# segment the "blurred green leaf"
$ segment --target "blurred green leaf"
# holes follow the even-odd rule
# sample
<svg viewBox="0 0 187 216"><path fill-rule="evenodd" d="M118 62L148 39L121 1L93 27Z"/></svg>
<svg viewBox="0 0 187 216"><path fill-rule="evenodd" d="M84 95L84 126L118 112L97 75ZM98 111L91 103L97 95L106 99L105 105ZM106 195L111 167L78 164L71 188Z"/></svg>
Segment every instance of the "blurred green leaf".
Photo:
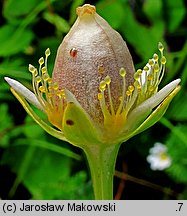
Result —
<svg viewBox="0 0 187 216"><path fill-rule="evenodd" d="M162 10L163 12L162 8L163 4L162 6L162 0L155 0L157 1L149 0L145 0L143 4L143 10L144 12L147 16L151 22L156 23L160 21L158 20L162 20Z"/></svg>
<svg viewBox="0 0 187 216"><path fill-rule="evenodd" d="M6 57L17 53L23 51L30 43L34 36L32 32L28 30L15 27L14 27L10 25L4 25L4 26L0 28L0 39L1 43L0 52L0 56Z"/></svg>
<svg viewBox="0 0 187 216"><path fill-rule="evenodd" d="M168 25L167 24L169 32L172 33L176 30L183 20L185 16L186 12L186 8L183 0L179 0L175 1L165 1L166 7L165 13L166 13Z"/></svg>
<svg viewBox="0 0 187 216"><path fill-rule="evenodd" d="M7 20L11 20L13 21L17 19L21 19L30 12L38 5L38 0L34 0L30 1L31 0L17 0L19 1L11 0L6 0L4 4L3 10L3 14L4 16Z"/></svg>
<svg viewBox="0 0 187 216"><path fill-rule="evenodd" d="M46 149L63 155L77 160L81 160L81 156L68 149L51 143L45 140L41 140L35 139L31 138L33 139L17 139L14 145L18 146L19 145L28 145L37 147ZM30 137L32 134L31 132Z"/></svg>
<svg viewBox="0 0 187 216"><path fill-rule="evenodd" d="M16 172L18 176L16 182L21 179L23 183L31 193L34 199L75 199L75 198L79 199L81 198L86 199L86 196L78 197L84 187L86 177L85 173L82 173L71 176L70 173L70 159L67 157L63 157L59 154L40 148L38 148L31 146L27 148L15 146L8 149L3 156L1 164L9 164L14 172ZM14 187L18 185L15 182ZM22 157L19 156L22 155ZM14 192L14 190L11 191Z"/></svg>
<svg viewBox="0 0 187 216"><path fill-rule="evenodd" d="M176 133L171 133L169 137L166 142L166 144L168 148L168 152L172 159L172 165L167 170L168 174L175 180L178 182L185 183L187 183L187 156L186 158L187 152L187 139L184 143L183 140L184 139L180 139L181 135L181 133L185 135L187 130L187 126L183 125L175 127Z"/></svg>
<svg viewBox="0 0 187 216"><path fill-rule="evenodd" d="M45 12L43 15L44 19L45 19L56 27L58 31L62 32L63 33L67 33L69 31L70 27L69 23L64 19L56 14L48 13L50 12Z"/></svg>
<svg viewBox="0 0 187 216"><path fill-rule="evenodd" d="M13 122L12 117L8 112L8 105L4 103L0 105L0 147L7 147L9 143L10 135L9 137L9 132L13 125Z"/></svg>
<svg viewBox="0 0 187 216"><path fill-rule="evenodd" d="M145 61L146 61L152 56L155 51L157 47L158 42L161 41L164 33L164 23L160 22L159 21L159 25L152 26L148 27L141 24L137 21L129 5L127 3L124 8L124 12L125 16L123 21L123 25L121 26L121 30L128 42L131 43L135 50L141 58Z"/></svg>
<svg viewBox="0 0 187 216"><path fill-rule="evenodd" d="M114 29L118 29L123 25L123 21L125 18L125 10L124 12L122 1L111 1L111 2L106 4L106 2L104 1L99 1L96 6L97 10L97 11L100 15L101 16L105 18L108 22Z"/></svg>

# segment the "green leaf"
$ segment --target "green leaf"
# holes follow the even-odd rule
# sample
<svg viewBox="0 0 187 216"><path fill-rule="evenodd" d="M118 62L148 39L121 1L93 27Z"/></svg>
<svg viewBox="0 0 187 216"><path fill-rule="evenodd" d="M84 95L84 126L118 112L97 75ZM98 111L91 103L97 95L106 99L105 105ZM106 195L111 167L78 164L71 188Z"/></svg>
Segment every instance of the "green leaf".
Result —
<svg viewBox="0 0 187 216"><path fill-rule="evenodd" d="M30 43L34 36L32 32L25 29L20 29L16 27L14 27L10 25L4 25L4 26L0 28L0 37L1 45L0 52L0 56L6 57L17 53L25 50L25 49Z"/></svg>
<svg viewBox="0 0 187 216"><path fill-rule="evenodd" d="M5 151L1 164L8 164L13 171L17 173L17 178L13 188L11 192L15 192L16 186L21 182L25 185L32 195L33 200L34 199L81 199L88 199L87 191L84 189L86 185L85 181L87 177L84 171L76 174L70 175L71 169L71 161L68 157L64 157L61 155L45 149L32 146L27 147L23 146L13 146ZM81 193L85 195L80 197Z"/></svg>
<svg viewBox="0 0 187 216"><path fill-rule="evenodd" d="M56 27L57 29L58 30L63 33L67 33L69 31L70 27L69 23L64 19L56 14L52 14L48 12L45 12L43 15L44 19L45 19Z"/></svg>
<svg viewBox="0 0 187 216"><path fill-rule="evenodd" d="M163 36L164 32L164 23L160 22L159 21L159 25L154 25L149 27L145 26L137 21L129 5L127 3L124 8L124 12L125 16L123 20L123 25L121 26L121 30L124 36L127 40L130 44L131 43L137 53L144 61L152 56L155 51L156 43L157 45L158 41L162 41Z"/></svg>
<svg viewBox="0 0 187 216"><path fill-rule="evenodd" d="M168 174L176 181L182 183L187 183L187 156L186 158L187 150L187 137L186 135L187 127L186 125L182 125L180 126L174 127L175 132L172 130L166 142L166 144L168 148L168 154L171 156L172 160L172 165L167 170Z"/></svg>
<svg viewBox="0 0 187 216"><path fill-rule="evenodd" d="M26 0L21 0L17 1L13 0L7 0L4 5L3 12L4 17L8 20L18 19L18 18L22 19L23 17L21 16L24 16L28 14L31 11L38 5L38 0L34 0L30 1Z"/></svg>
<svg viewBox="0 0 187 216"><path fill-rule="evenodd" d="M113 1L110 3L106 4L106 2L104 1L99 1L96 6L98 14L104 18L105 19L106 19L109 24L115 29L119 29L122 24L123 26L123 21L125 17L125 12L123 8L123 5L121 1Z"/></svg>
<svg viewBox="0 0 187 216"><path fill-rule="evenodd" d="M151 21L156 24L156 22L159 22L159 20L162 20L162 1L160 0L152 1L154 0L145 0L143 4L143 10L145 14L146 14L150 21Z"/></svg>
<svg viewBox="0 0 187 216"><path fill-rule="evenodd" d="M186 11L185 5L183 0L178 0L176 1L165 1L166 7L165 13L166 13L168 24L168 29L170 33L173 33L178 27L181 23L185 17Z"/></svg>
<svg viewBox="0 0 187 216"><path fill-rule="evenodd" d="M0 147L7 147L9 143L10 136L9 135L9 131L11 127L12 129L13 124L12 115L11 117L9 113L8 112L8 105L6 104L1 104L0 107Z"/></svg>
<svg viewBox="0 0 187 216"><path fill-rule="evenodd" d="M81 160L81 156L75 153L68 149L51 143L45 140L41 140L34 138L36 139L31 138L33 139L29 138L31 139L17 139L15 142L14 146L21 145L26 145L42 148L55 152L60 154L77 160Z"/></svg>

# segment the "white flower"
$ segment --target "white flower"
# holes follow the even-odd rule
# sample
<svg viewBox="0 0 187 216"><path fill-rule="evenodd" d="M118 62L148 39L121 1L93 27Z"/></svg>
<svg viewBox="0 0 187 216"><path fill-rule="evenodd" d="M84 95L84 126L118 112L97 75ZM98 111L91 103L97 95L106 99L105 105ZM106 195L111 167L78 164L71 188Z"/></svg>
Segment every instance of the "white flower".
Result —
<svg viewBox="0 0 187 216"><path fill-rule="evenodd" d="M150 153L147 158L147 160L150 164L150 168L153 170L163 170L169 167L170 166L172 161L170 157L167 153L167 147L161 143L158 142L153 145L155 146L151 148L149 152Z"/></svg>

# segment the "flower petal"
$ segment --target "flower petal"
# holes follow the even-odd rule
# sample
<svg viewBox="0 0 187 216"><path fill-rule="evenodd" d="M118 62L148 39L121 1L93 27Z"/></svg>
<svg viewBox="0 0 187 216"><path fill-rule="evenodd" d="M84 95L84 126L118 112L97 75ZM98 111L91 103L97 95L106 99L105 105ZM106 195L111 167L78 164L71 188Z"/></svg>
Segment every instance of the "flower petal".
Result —
<svg viewBox="0 0 187 216"><path fill-rule="evenodd" d="M25 97L23 97L12 88L11 87L11 91L13 94L18 100L22 105L28 114L32 117L34 121L42 127L46 132L55 137L61 140L66 141L68 140L64 137L64 136L62 132L55 129L50 126L44 122L41 118L37 116L27 102L24 98Z"/></svg>
<svg viewBox="0 0 187 216"><path fill-rule="evenodd" d="M132 131L137 128L137 126L141 124L144 120L150 113L154 107L158 106L171 92L175 89L180 82L180 79L178 79L173 81L164 87L157 93L148 99L133 110L132 111L127 118L126 126L125 126L124 130Z"/></svg>
<svg viewBox="0 0 187 216"><path fill-rule="evenodd" d="M9 85L19 94L21 95L28 101L36 107L43 111L44 111L43 108L39 102L37 98L33 92L32 92L19 82L15 80L8 77L6 77L4 78Z"/></svg>
<svg viewBox="0 0 187 216"><path fill-rule="evenodd" d="M124 135L123 139L126 140L127 140L133 136L134 136L142 132L147 129L153 125L158 121L160 120L160 119L164 114L173 98L178 92L180 90L180 86L177 86L164 100L147 118L140 126L133 131L129 133Z"/></svg>

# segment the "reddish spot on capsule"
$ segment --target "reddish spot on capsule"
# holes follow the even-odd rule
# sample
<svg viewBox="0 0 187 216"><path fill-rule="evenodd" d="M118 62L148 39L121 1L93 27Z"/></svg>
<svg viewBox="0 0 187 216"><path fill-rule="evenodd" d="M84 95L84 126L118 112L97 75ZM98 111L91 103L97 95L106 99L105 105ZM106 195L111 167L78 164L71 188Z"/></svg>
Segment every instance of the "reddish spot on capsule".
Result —
<svg viewBox="0 0 187 216"><path fill-rule="evenodd" d="M70 119L68 119L67 121L66 119L66 124L70 126L74 125L74 121Z"/></svg>
<svg viewBox="0 0 187 216"><path fill-rule="evenodd" d="M76 57L77 53L77 50L74 48L73 47L70 51L70 56L72 57Z"/></svg>

